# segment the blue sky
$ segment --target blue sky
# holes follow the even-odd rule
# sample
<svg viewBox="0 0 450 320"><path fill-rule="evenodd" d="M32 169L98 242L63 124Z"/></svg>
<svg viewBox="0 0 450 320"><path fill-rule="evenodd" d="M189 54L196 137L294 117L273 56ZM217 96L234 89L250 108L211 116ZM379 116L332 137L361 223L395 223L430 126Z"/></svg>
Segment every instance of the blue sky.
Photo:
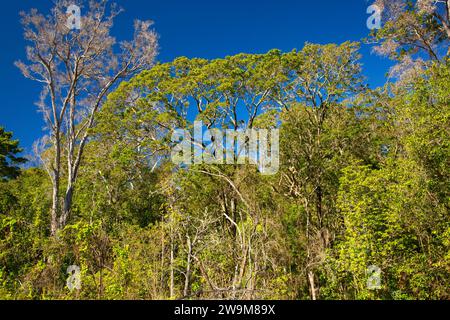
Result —
<svg viewBox="0 0 450 320"><path fill-rule="evenodd" d="M117 18L113 33L120 40L131 37L134 18L155 20L155 28L160 36L160 54L157 59L163 62L170 61L179 56L210 58L218 58L243 52L250 53L263 53L275 48L285 51L302 48L305 42L322 43L340 43L348 40L357 41L367 36L369 31L365 25L369 16L366 11L372 0L347 0L343 1L331 0L312 1L308 0L231 0L224 1L214 0L158 0L115 0L126 10ZM18 59L25 59L25 45L19 20L19 12L33 8L45 11L51 6L51 0L17 0L9 2L2 2L0 14L1 18L2 44L0 52L0 91L1 95L0 116L0 125L13 132L15 138L21 140L21 146L30 151L33 142L43 135L43 121L34 103L38 100L40 89L38 84L24 78L13 64ZM385 75L392 63L371 53L371 46L363 45L361 51L363 55L364 74L371 87L381 86L385 81Z"/></svg>

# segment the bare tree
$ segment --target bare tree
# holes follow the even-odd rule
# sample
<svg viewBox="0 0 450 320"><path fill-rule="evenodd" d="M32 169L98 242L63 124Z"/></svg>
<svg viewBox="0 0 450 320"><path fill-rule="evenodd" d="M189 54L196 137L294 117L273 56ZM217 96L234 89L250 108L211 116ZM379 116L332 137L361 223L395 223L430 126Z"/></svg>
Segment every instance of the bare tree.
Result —
<svg viewBox="0 0 450 320"><path fill-rule="evenodd" d="M151 67L157 53L157 34L150 29L152 21L136 21L133 41L117 43L111 32L114 18L122 11L114 4L108 4L108 0L88 1L56 0L50 14L44 15L33 9L28 13L21 13L25 39L31 43L26 49L29 63L15 62L25 76L43 85L43 90L38 104L50 134L50 144L53 150L51 161L46 167L52 182L53 192L51 215L51 232L54 236L58 230L66 225L70 215L74 188L83 156L84 148L90 137L90 129L94 126L96 117L107 95L118 82L131 76L144 69ZM71 24L73 4L81 9L80 22L80 29L73 29ZM64 194L60 197L60 185L63 177L68 182ZM63 161L67 161L67 166L63 165Z"/></svg>
<svg viewBox="0 0 450 320"><path fill-rule="evenodd" d="M389 56L401 60L408 55L413 55L425 53L432 60L439 61L442 57L442 52L447 52L446 56L450 55L450 0L418 0L414 1L400 0L376 0L375 3L383 12L383 25L382 29L373 33L371 39L380 45L374 48L378 54Z"/></svg>

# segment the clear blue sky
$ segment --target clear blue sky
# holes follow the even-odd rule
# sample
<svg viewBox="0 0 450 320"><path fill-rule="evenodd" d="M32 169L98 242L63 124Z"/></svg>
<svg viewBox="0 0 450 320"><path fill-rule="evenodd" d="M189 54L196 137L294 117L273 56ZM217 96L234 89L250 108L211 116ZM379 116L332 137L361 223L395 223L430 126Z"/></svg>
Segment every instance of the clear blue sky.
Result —
<svg viewBox="0 0 450 320"><path fill-rule="evenodd" d="M157 60L165 62L180 56L210 58L217 58L242 52L251 53L264 53L274 48L289 51L295 48L301 49L305 42L322 43L339 43L349 40L357 41L367 36L369 31L365 25L369 15L365 13L372 0L223 0L115 0L126 10L117 18L113 33L119 40L129 38L132 33L133 20L137 18L155 20L155 30L160 34L160 54ZM2 2L0 12L1 41L0 60L0 91L1 95L0 116L0 125L13 132L16 139L20 139L22 147L30 151L33 142L43 134L43 121L34 104L38 99L40 90L38 84L24 78L12 63L19 59L25 60L24 45L18 12L36 7L45 12L51 5L51 0L16 0ZM364 44L361 51L363 55L364 73L371 87L375 87L384 84L386 72L391 64L388 60L371 54L371 47Z"/></svg>

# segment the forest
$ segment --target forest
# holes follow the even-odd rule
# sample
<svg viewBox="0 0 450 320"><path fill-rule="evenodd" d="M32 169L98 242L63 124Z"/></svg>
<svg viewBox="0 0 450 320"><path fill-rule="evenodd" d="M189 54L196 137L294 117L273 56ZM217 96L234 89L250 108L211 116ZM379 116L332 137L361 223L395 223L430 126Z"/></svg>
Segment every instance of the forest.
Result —
<svg viewBox="0 0 450 320"><path fill-rule="evenodd" d="M151 21L136 21L129 41L118 42L111 34L113 22L122 10L106 0L85 1L79 31L66 26L68 1L58 0L48 14L32 10L22 14L27 60L16 62L19 71L42 90L38 104L47 134L35 143L32 157L25 157L19 141L0 122L0 300L167 300L180 299L313 300L450 300L450 1L376 0L376 4L383 9L382 28L368 33L366 39L335 44L305 43L304 47L287 52L275 49L263 54L245 53L214 59L180 57L164 63L158 61L158 36ZM250 129L279 131L279 170L265 175L255 163L179 163L173 162L174 130L194 131L194 121L201 121L205 128L238 131ZM370 43L376 53L395 62L383 87L371 88L366 81L360 53L361 43Z"/></svg>

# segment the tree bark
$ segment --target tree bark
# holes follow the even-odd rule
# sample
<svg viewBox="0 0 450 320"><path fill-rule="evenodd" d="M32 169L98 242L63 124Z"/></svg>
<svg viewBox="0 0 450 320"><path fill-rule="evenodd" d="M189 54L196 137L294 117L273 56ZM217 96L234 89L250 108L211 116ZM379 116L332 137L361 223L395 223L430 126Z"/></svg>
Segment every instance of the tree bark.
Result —
<svg viewBox="0 0 450 320"><path fill-rule="evenodd" d="M73 191L73 187L72 183L69 183L64 199L63 207L63 211L60 220L59 228L64 228L67 224L67 222L70 216L71 206L72 208Z"/></svg>
<svg viewBox="0 0 450 320"><path fill-rule="evenodd" d="M170 261L170 287L169 285L170 297L171 299L175 297L175 289L174 270L174 246L173 239L171 239Z"/></svg>
<svg viewBox="0 0 450 320"><path fill-rule="evenodd" d="M310 289L311 297L313 301L316 301L317 299L316 293L315 278L314 273L311 271L308 272L308 277Z"/></svg>
<svg viewBox="0 0 450 320"><path fill-rule="evenodd" d="M55 157L53 166L51 179L52 183L52 198L51 221L51 235L55 236L59 228L58 216L59 214L59 198L60 176L60 168L61 154L60 139L60 135L58 131L55 134L55 146L54 144L55 152Z"/></svg>
<svg viewBox="0 0 450 320"><path fill-rule="evenodd" d="M55 170L53 174L52 189L52 199L51 220L51 236L55 236L59 226L58 225L59 199L58 195L59 189L59 173Z"/></svg>
<svg viewBox="0 0 450 320"><path fill-rule="evenodd" d="M192 244L191 240L188 235L187 240L188 251L187 262L185 278L184 293L183 292L184 297L188 297L189 296L191 292L190 287L191 264L192 258Z"/></svg>

